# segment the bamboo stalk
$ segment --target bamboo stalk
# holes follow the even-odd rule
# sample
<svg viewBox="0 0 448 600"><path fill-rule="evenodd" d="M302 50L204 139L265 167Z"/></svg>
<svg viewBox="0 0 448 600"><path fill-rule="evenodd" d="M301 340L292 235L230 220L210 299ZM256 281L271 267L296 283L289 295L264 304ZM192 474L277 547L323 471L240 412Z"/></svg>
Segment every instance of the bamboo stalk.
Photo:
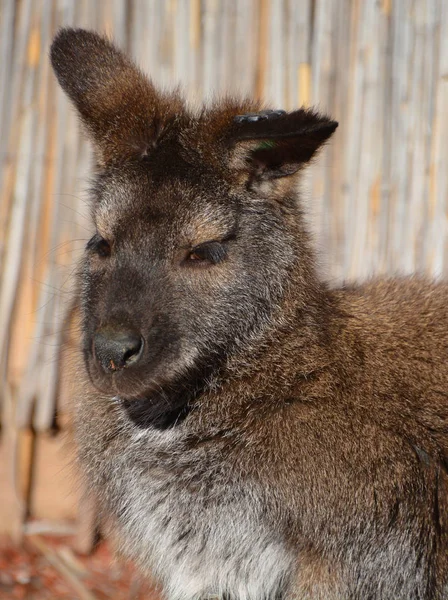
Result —
<svg viewBox="0 0 448 600"><path fill-rule="evenodd" d="M0 352L3 358L2 363L4 369L7 364L9 353L9 341L17 291L19 285L24 249L25 233L27 222L26 218L29 200L30 173L32 162L32 146L34 138L35 124L32 106L34 79L34 65L25 59L27 43L22 44L24 62L26 66L23 70L24 76L23 93L21 97L22 103L22 109L17 125L17 130L10 133L14 140L10 145L17 149L17 160L14 171L15 177L11 197L12 203L9 230L14 233L9 236L6 251L6 260L4 270L2 274L2 285L0 291ZM22 7L24 12L22 26L27 28L21 33L28 39L32 8L30 4L23 3ZM15 82L18 90L20 86L20 82ZM0 390L0 403L2 395L2 390ZM17 135L17 142L13 135ZM18 70L22 73L22 69Z"/></svg>
<svg viewBox="0 0 448 600"><path fill-rule="evenodd" d="M257 99L264 99L266 80L266 73L268 61L268 42L269 20L269 10L270 8L268 0L258 0L258 21L259 25L258 32L258 49L257 64L256 68L255 95Z"/></svg>

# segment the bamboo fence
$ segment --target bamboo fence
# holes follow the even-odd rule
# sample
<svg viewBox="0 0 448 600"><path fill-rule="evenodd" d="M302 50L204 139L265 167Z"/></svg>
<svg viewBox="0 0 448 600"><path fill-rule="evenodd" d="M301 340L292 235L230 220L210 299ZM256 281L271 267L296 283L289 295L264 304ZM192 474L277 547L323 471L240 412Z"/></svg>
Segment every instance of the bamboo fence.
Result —
<svg viewBox="0 0 448 600"><path fill-rule="evenodd" d="M314 104L341 122L334 139L304 179L303 194L330 279L364 278L373 273L426 272L437 277L448 271L447 203L448 189L448 1L439 0L0 0L0 389L6 489L12 490L8 500L16 509L8 528L20 533L24 519L33 513L30 502L34 476L36 438L65 426L71 395L63 387L61 346L70 328L72 275L76 261L90 234L85 193L91 150L80 135L74 112L57 86L47 58L51 38L61 25L93 28L114 37L162 87L181 84L192 103L224 93L252 94L286 110Z"/></svg>

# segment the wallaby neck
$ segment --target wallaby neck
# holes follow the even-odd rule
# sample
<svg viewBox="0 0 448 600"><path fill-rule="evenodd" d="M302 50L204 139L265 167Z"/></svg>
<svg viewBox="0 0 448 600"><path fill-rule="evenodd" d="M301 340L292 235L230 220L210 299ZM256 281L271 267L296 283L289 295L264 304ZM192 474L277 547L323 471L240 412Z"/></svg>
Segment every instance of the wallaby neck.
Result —
<svg viewBox="0 0 448 600"><path fill-rule="evenodd" d="M302 264L295 272L290 285L272 316L271 322L243 348L228 358L225 368L224 381L236 381L241 388L247 383L248 390L256 389L258 394L274 395L284 394L285 389L304 384L326 369L331 362L331 346L335 298L327 285L319 280L314 270L304 269ZM257 386L253 382L253 378L257 378Z"/></svg>

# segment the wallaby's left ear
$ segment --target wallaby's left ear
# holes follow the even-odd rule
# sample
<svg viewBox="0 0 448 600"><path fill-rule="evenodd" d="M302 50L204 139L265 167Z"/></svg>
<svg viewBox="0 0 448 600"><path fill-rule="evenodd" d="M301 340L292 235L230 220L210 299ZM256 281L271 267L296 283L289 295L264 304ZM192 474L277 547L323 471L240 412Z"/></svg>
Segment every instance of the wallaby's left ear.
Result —
<svg viewBox="0 0 448 600"><path fill-rule="evenodd" d="M236 116L231 127L230 140L234 149L232 164L238 169L248 170L252 181L265 181L284 177L295 174L300 168L311 160L318 150L330 137L338 126L337 122L312 110L301 109L290 113L283 111L263 111Z"/></svg>

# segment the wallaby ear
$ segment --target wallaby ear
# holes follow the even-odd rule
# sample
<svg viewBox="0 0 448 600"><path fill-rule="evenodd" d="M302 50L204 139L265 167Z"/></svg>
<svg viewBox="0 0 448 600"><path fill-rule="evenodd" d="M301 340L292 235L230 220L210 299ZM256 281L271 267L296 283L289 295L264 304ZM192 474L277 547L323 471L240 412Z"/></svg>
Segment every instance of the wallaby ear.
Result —
<svg viewBox="0 0 448 600"><path fill-rule="evenodd" d="M157 138L166 124L184 107L178 95L169 96L158 93L147 77L137 68L135 64L109 41L96 33L81 29L64 28L60 30L53 41L50 52L51 62L59 83L77 108L82 121L94 143L100 163L121 160L135 154L145 154L154 146Z"/></svg>
<svg viewBox="0 0 448 600"><path fill-rule="evenodd" d="M337 122L312 110L302 109L289 113L281 110L275 111L268 110L236 116L231 127L230 140L233 150L232 165L239 170L244 170L248 172L248 180L250 184L272 180L292 175L312 159L321 146L328 140L338 126Z"/></svg>

